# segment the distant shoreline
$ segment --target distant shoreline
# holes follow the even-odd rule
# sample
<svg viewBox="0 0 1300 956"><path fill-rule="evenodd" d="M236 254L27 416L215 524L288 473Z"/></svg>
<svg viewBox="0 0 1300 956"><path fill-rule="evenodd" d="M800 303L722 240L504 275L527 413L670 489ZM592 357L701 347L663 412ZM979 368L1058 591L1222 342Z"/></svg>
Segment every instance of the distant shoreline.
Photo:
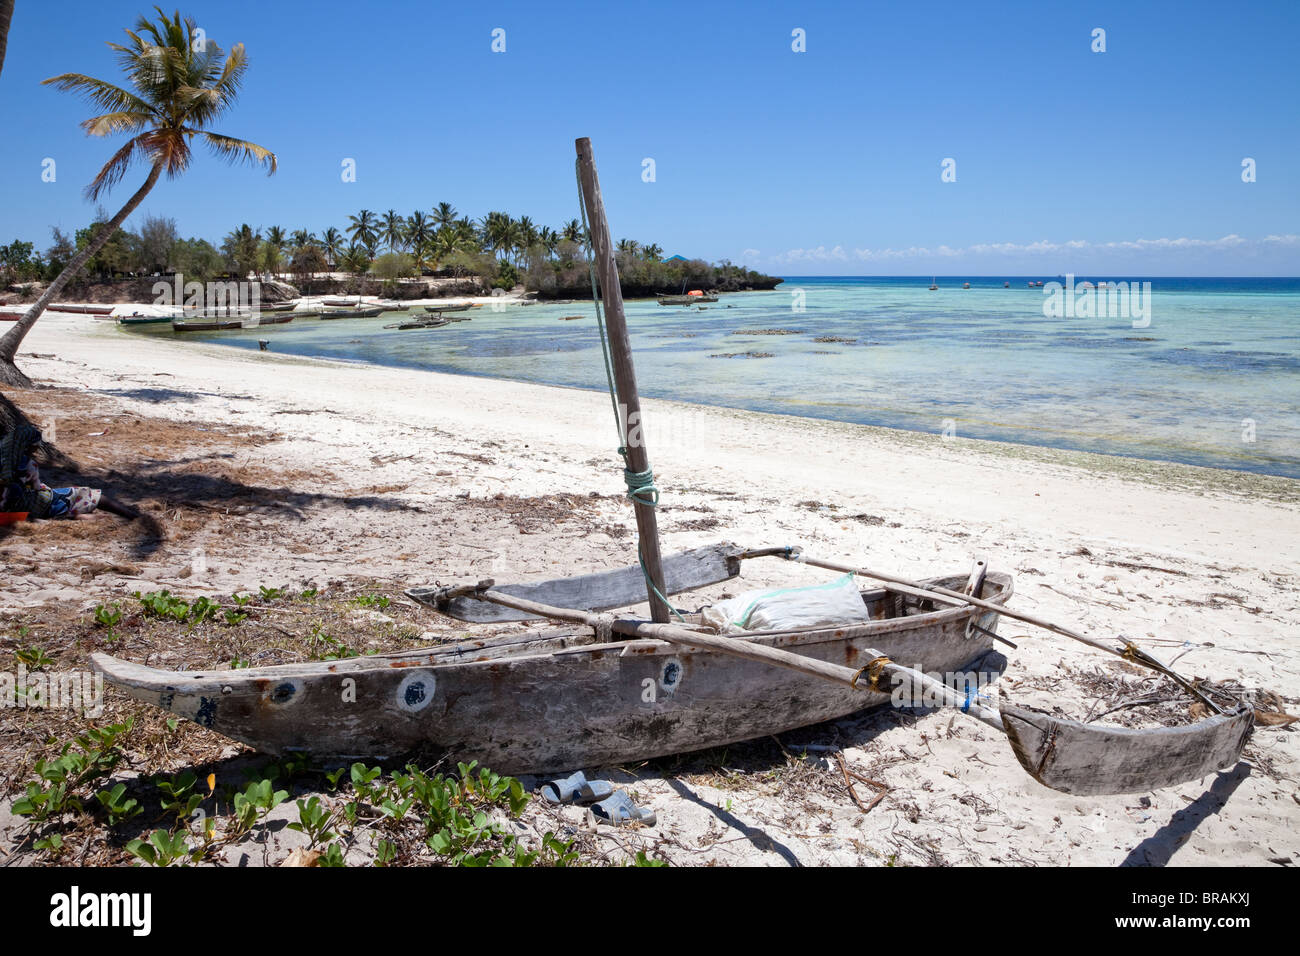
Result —
<svg viewBox="0 0 1300 956"><path fill-rule="evenodd" d="M1207 491L1240 491L1284 500L1300 494L1300 479L1260 468L1236 468L1167 459L1108 453L1043 442L964 436L957 443L1012 462L1033 462L1041 465L1078 467L1090 472L1146 482L1159 480L1181 488L1194 487ZM601 389L590 386L540 382L463 370L425 369L408 365L380 362L362 357L346 358L278 352L263 353L214 338L177 340L85 323L84 316L71 317L53 316L59 322L67 321L75 334L88 334L102 340L96 331L130 336L132 341L147 340L161 348L195 350L236 358L237 365L256 362L315 363L496 382L529 388L558 389L568 393L603 394ZM865 429L888 436L891 443L907 446L928 446L941 439L935 432L883 424L850 421L819 415L755 409L736 405L646 395L649 401L733 415L769 416L810 427ZM517 297L460 297L478 304L520 305L525 301Z"/></svg>

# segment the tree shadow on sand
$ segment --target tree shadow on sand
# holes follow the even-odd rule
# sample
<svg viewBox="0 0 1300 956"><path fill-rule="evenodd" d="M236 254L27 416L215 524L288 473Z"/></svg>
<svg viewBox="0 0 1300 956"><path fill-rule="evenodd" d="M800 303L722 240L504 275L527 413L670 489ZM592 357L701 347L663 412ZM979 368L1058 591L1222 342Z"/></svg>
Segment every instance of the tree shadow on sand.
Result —
<svg viewBox="0 0 1300 956"><path fill-rule="evenodd" d="M350 510L374 509L383 511L420 513L419 507L375 495L348 496L276 485L250 483L219 474L198 473L192 469L204 462L234 461L238 456L228 451L187 459L142 459L127 468L95 468L85 466L46 441L41 442L35 457L43 482L51 487L84 486L101 489L104 494L140 512L138 517L128 523L132 537L126 548L133 559L144 560L158 551L167 536L160 515L186 509L223 514L282 516L302 521L310 509L322 506L340 506ZM6 430L32 421L5 396L0 394L0 427ZM0 526L0 541L14 532L14 524ZM113 521L128 522L125 518L113 517Z"/></svg>

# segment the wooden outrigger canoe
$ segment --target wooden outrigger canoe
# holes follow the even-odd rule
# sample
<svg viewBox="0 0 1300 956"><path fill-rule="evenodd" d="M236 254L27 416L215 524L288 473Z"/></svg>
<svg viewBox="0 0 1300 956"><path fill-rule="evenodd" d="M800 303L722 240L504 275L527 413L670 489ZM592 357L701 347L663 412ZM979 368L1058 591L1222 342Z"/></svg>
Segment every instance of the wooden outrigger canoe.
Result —
<svg viewBox="0 0 1300 956"><path fill-rule="evenodd" d="M378 316L389 310L383 307L369 307L365 308L325 311L320 314L321 320L332 320L354 318L365 318Z"/></svg>
<svg viewBox="0 0 1300 956"><path fill-rule="evenodd" d="M889 693L870 689L865 680L856 688L706 648L686 648L638 634L647 623L596 615L596 624L534 630L519 634L346 660L224 671L166 672L95 654L93 661L109 681L134 696L265 752L305 752L332 759L395 757L415 751L445 753L508 773L540 773L621 763L721 745L794 729L889 702ZM748 634L744 642L855 670L863 667L880 653L939 672L969 672L990 656L997 615L970 608L943 608L881 588L862 592L870 622L852 626ZM513 589L533 596L566 597L571 607L596 609L610 597L637 600L626 588L644 582L639 567ZM744 552L722 544L666 559L675 583L696 587L737 576ZM1008 575L989 575L983 591L989 602L1004 603L1013 588ZM456 589L412 589L414 598L449 608L466 599L445 596ZM937 582L958 585L967 579L962 574ZM698 616L686 615L689 626L699 626ZM471 600L492 612L500 607ZM980 621L981 632L966 626Z"/></svg>
<svg viewBox="0 0 1300 956"><path fill-rule="evenodd" d="M100 316L112 315L116 307L115 305L83 305L59 303L49 305L49 311L77 314L86 314Z"/></svg>
<svg viewBox="0 0 1300 956"><path fill-rule="evenodd" d="M716 296L700 295L696 296L684 295L667 295L658 298L658 304L662 306L689 306L702 303L715 303L719 300Z"/></svg>
<svg viewBox="0 0 1300 956"><path fill-rule="evenodd" d="M807 558L793 547L742 551L729 544L662 557L654 512L658 497L643 440L626 435L624 421L640 420L640 409L614 254L588 139L577 140L579 189L606 313L596 312L620 423L620 447L638 528L638 564L616 571L499 589L492 580L452 587L412 588L407 594L463 621L498 622L546 618L570 626L379 656L231 671L166 672L96 654L91 658L109 682L129 693L259 749L340 758L392 757L426 749L477 760L506 773L546 773L690 751L789 730L885 703L901 683L928 694L924 705L950 707L1006 735L1021 766L1043 785L1078 795L1137 792L1191 781L1236 762L1254 725L1252 708L1203 689L1125 639L1110 643L1006 607L1013 581L978 562L971 574L918 582L870 569ZM985 697L930 674L966 674L995 664L992 645L1000 617L1020 620L1168 676L1213 715L1189 726L1135 731L1070 721L1015 706L994 707ZM699 613L680 613L667 598L736 577L742 561L768 555L874 580L883 586L860 593L869 621L729 635L711 630ZM648 599L652 621L600 612L635 604Z"/></svg>
<svg viewBox="0 0 1300 956"><path fill-rule="evenodd" d="M253 329L268 325L285 324L294 320L296 314L289 311L271 314L247 315L232 317L208 317L198 316L191 318L174 318L170 320L174 331L180 332L193 331L211 331L241 329Z"/></svg>

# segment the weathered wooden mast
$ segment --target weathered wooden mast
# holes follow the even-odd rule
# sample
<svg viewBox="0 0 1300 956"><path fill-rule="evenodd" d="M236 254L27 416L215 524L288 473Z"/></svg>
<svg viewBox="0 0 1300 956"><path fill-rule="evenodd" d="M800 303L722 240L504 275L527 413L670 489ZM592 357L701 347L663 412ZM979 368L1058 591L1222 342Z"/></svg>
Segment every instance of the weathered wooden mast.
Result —
<svg viewBox="0 0 1300 956"><path fill-rule="evenodd" d="M629 341L613 245L600 192L599 183L590 140L584 137L576 140L579 180L590 230L595 266L605 311L613 376L620 405L619 411L627 437L626 446L627 470L632 473L647 473L651 470L645 443L631 347ZM666 594L654 506L633 495L633 501L639 536L640 556L648 577L647 592L653 622L668 623L670 609L658 595Z"/></svg>

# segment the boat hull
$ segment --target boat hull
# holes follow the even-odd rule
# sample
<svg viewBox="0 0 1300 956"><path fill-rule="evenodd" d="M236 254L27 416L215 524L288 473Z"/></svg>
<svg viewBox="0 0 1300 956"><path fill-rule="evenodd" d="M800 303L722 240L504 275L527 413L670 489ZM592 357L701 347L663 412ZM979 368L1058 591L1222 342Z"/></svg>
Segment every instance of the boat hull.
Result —
<svg viewBox="0 0 1300 956"><path fill-rule="evenodd" d="M232 671L165 672L95 654L93 661L110 683L141 699L267 753L303 752L325 759L391 760L414 752L477 761L504 773L543 773L621 763L710 748L791 730L887 703L889 697L861 686L856 689L722 653L648 640L598 641L589 630L551 630L383 656ZM862 668L880 651L906 666L939 673L970 671L993 650L990 635L967 627L972 618L992 632L998 615L969 608L951 608L844 627L757 635L752 640L838 664ZM990 574L986 599L1003 604L1011 592L1009 577ZM879 590L863 594L873 614L883 614L899 596Z"/></svg>

